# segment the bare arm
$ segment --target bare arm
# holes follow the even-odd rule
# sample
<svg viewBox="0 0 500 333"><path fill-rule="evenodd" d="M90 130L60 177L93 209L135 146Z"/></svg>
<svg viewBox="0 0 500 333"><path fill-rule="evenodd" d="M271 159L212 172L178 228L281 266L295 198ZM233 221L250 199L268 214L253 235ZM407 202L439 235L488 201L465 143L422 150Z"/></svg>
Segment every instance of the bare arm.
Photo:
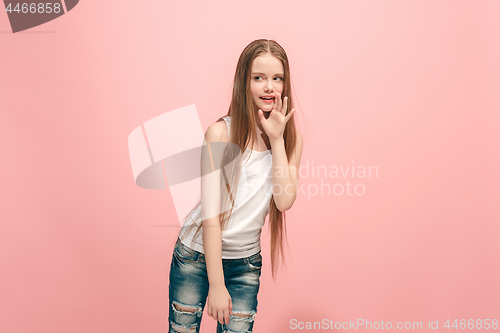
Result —
<svg viewBox="0 0 500 333"><path fill-rule="evenodd" d="M229 323L229 318L232 308L231 298L225 286L222 262L222 233L219 221L221 192L220 186L221 176L220 168L221 164L220 158L221 154L216 152L217 148L217 142L227 142L227 129L224 122L216 122L207 129L205 136L206 145L203 150L202 155L202 220L203 240L207 271L209 283L209 292L207 306L207 313L222 324ZM213 147L210 143L214 143Z"/></svg>
<svg viewBox="0 0 500 333"><path fill-rule="evenodd" d="M259 119L270 141L272 152L273 195L273 198L277 208L282 212L291 208L296 198L298 191L298 169L300 162L302 151L302 136L300 132L296 131L297 137L295 146L291 156L287 156L283 137L285 128L288 121L294 113L296 109L292 109L287 115L286 113L288 101L288 97L285 97L282 102L281 93L276 93L275 102L268 118L265 118L262 109L258 110Z"/></svg>
<svg viewBox="0 0 500 333"><path fill-rule="evenodd" d="M296 198L298 190L298 167L299 167L302 150L302 135L297 130L297 137L295 149L289 158L287 157L283 137L270 141L272 149L272 162L273 184L277 189L273 191L273 195L277 208L281 211L285 211L291 208Z"/></svg>

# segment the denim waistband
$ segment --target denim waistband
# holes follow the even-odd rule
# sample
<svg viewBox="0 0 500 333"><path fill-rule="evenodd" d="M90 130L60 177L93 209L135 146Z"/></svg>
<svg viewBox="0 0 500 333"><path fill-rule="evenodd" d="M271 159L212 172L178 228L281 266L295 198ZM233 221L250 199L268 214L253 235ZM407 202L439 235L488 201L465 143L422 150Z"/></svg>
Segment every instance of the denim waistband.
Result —
<svg viewBox="0 0 500 333"><path fill-rule="evenodd" d="M225 263L230 263L240 261L244 264L248 262L248 261L258 257L262 254L260 250L258 252L250 256L246 257L239 258L229 259L222 258L222 262ZM205 254L195 250L182 243L179 237L176 242L175 246L179 245L188 249L193 252L193 257L197 259L195 261L201 260L199 261L205 262Z"/></svg>

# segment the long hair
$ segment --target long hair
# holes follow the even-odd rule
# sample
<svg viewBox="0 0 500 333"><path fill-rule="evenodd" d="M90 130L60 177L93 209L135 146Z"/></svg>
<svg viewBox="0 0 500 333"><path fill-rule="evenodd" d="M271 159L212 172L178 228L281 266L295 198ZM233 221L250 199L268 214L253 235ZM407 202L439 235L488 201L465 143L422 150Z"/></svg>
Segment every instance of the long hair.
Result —
<svg viewBox="0 0 500 333"><path fill-rule="evenodd" d="M284 49L275 40L258 39L246 46L239 58L234 79L231 103L226 115L231 117L231 128L228 142L238 146L243 154L251 143L257 141L256 124L257 115L253 102L250 86L252 65L255 58L264 54L269 53L279 59L282 63L284 71L284 85L281 97L288 96L286 115L294 106L291 90L290 72L288 58ZM271 238L271 268L274 279L280 265L285 263L284 250L284 243L286 239L286 220L285 213L278 210L272 196L269 205L269 218ZM221 209L221 212L229 211L220 215L219 221L222 229L226 226L231 214L239 176L239 172L232 172L228 175L223 167L222 170L221 188L227 189L220 193L227 193L221 204L225 209ZM294 119L294 113L286 124L283 136L286 154L289 158L295 149L297 137ZM222 164L226 165L236 158L234 152L225 154ZM194 239L202 227L200 223L197 227ZM188 215L201 206L199 202ZM186 236L195 224L193 223L185 234ZM231 209L227 209L228 202L232 202Z"/></svg>

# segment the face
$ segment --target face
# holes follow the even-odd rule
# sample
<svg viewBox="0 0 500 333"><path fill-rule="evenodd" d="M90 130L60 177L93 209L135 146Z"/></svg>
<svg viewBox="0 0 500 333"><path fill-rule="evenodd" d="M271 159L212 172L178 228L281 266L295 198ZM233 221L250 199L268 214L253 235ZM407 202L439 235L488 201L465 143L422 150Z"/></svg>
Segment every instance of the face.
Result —
<svg viewBox="0 0 500 333"><path fill-rule="evenodd" d="M250 87L255 110L261 109L265 113L270 112L273 108L275 101L276 92L282 94L284 87L284 71L283 66L280 60L269 53L265 53L255 58L252 65Z"/></svg>

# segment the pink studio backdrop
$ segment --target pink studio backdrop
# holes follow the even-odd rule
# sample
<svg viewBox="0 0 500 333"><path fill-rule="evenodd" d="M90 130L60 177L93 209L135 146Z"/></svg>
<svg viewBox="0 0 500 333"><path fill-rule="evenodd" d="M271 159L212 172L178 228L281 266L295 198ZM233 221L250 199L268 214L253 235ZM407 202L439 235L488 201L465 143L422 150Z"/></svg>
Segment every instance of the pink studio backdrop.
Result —
<svg viewBox="0 0 500 333"><path fill-rule="evenodd" d="M321 2L285 1L157 1L138 2L82 0L71 12L53 21L13 35L5 11L0 12L0 91L2 171L0 242L0 332L167 332L169 267L178 228L162 227L178 220L169 190L146 190L135 185L126 141L131 131L150 119L180 107L195 104L204 130L227 111L237 58L247 44L257 38L275 39L286 49L290 59L299 128L304 137L299 197L287 215L289 250L286 268L273 283L270 272L268 228L264 228L262 241L264 262L255 332L295 332L292 324L328 320L341 323L361 319L373 322L423 322L422 332L437 320L441 330L447 319L500 319L500 205L499 149L500 135L500 1L325 1ZM215 322L206 315L201 332L215 332ZM357 171L333 178L330 173L335 167ZM356 172L371 166L378 171L361 179ZM319 166L327 167L328 174L316 174ZM337 191L328 195L327 186Z"/></svg>

